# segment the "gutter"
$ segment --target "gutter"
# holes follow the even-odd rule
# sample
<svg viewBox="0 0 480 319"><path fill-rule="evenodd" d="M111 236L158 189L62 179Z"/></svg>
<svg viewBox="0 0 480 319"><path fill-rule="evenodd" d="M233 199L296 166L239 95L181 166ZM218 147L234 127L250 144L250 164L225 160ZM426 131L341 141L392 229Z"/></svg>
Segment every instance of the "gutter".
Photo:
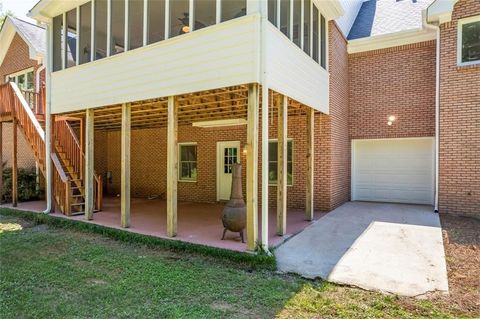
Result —
<svg viewBox="0 0 480 319"><path fill-rule="evenodd" d="M53 168L51 156L52 145L51 147L52 132L51 100L51 72L53 59L51 54L47 54L45 59L46 75L46 95L45 118L45 143L46 175L45 177L46 181L46 198L47 206L43 213L48 214L54 212L53 195ZM46 35L47 52L52 52L52 25L50 20L46 25L47 37Z"/></svg>
<svg viewBox="0 0 480 319"><path fill-rule="evenodd" d="M428 8L422 12L422 16L423 26L428 29L435 30L436 34L436 60L435 93L435 185L434 212L439 214L439 209L438 205L439 201L439 153L440 135L439 137L440 129L440 52L440 29L439 24L435 24L429 23L427 19L428 15Z"/></svg>

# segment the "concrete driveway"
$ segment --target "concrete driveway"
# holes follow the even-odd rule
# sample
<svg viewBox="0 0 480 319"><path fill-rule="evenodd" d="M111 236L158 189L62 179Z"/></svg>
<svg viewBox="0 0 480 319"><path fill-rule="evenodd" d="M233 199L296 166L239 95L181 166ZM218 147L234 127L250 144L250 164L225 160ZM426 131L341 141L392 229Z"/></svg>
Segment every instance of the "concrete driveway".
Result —
<svg viewBox="0 0 480 319"><path fill-rule="evenodd" d="M349 202L331 212L275 250L279 270L283 272L295 272L307 278L320 277L336 283L351 285L371 290L378 290L408 296L415 296L435 291L448 292L448 286L445 257L439 216L433 212L430 206L358 202L357 202Z"/></svg>

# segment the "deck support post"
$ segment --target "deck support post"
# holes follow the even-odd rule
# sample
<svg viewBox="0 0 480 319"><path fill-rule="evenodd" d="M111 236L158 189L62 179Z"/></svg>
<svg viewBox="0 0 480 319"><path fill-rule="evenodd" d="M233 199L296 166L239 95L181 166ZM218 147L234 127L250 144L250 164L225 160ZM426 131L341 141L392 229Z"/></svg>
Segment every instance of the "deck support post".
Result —
<svg viewBox="0 0 480 319"><path fill-rule="evenodd" d="M121 226L125 228L130 227L130 195L131 197L130 188L130 167L131 151L131 108L130 104L123 104L122 107L121 132Z"/></svg>
<svg viewBox="0 0 480 319"><path fill-rule="evenodd" d="M88 109L86 110L85 133L86 144L85 147L85 180L84 188L85 206L85 220L93 220L94 200L94 194L93 190L94 186L94 109Z"/></svg>
<svg viewBox="0 0 480 319"><path fill-rule="evenodd" d="M307 108L306 114L307 138L307 146L306 159L307 163L306 178L306 192L305 215L305 219L309 221L314 220L314 200L313 196L314 182L314 126L314 116L315 110L312 108Z"/></svg>
<svg viewBox="0 0 480 319"><path fill-rule="evenodd" d="M167 139L167 236L172 237L176 236L177 232L177 188L178 166L178 140L177 136L178 128L178 101L176 96L168 96L168 116Z"/></svg>
<svg viewBox="0 0 480 319"><path fill-rule="evenodd" d="M17 127L17 121L14 116L13 120L12 129L13 129L12 134L13 139L12 144L13 144L12 151L12 176L11 174L12 182L12 207L16 207L18 203L18 166L17 149L18 145L17 144L18 140L17 135L18 130Z"/></svg>
<svg viewBox="0 0 480 319"><path fill-rule="evenodd" d="M277 179L277 235L282 236L286 234L287 220L287 161L288 163L287 155L288 145L287 136L288 100L287 96L280 95L277 97L278 117L278 123L277 160L278 164Z"/></svg>
<svg viewBox="0 0 480 319"><path fill-rule="evenodd" d="M3 168L4 170L3 163L3 122L0 121L0 204L2 203L3 195Z"/></svg>
<svg viewBox="0 0 480 319"><path fill-rule="evenodd" d="M247 251L255 251L258 238L258 154L258 144L259 122L259 99L258 84L249 84L248 89L247 144L247 174L246 187L247 193L246 197L247 215Z"/></svg>

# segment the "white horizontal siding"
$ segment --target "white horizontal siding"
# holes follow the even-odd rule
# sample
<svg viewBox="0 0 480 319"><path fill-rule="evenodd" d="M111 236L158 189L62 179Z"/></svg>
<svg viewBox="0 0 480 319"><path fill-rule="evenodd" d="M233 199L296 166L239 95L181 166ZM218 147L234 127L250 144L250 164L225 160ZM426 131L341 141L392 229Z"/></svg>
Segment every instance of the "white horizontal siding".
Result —
<svg viewBox="0 0 480 319"><path fill-rule="evenodd" d="M250 15L157 43L91 63L52 73L52 80L52 113L60 113L114 104L187 93L248 83L258 82L259 17L258 15Z"/></svg>
<svg viewBox="0 0 480 319"><path fill-rule="evenodd" d="M280 31L271 24L267 24L267 67L269 87L273 90L288 96L321 112L328 114L329 110L329 74L316 62L308 56L292 42L285 37Z"/></svg>

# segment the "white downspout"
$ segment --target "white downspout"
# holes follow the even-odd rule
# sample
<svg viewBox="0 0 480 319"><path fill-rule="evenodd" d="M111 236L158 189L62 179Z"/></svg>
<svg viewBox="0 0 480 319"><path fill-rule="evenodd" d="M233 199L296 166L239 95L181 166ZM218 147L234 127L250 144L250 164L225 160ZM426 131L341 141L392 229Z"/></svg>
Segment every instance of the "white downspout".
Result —
<svg viewBox="0 0 480 319"><path fill-rule="evenodd" d="M51 153L51 130L52 126L51 119L51 74L53 58L52 45L53 32L52 27L52 22L50 19L46 26L47 37L46 35L47 42L46 67L46 94L45 127L45 152L46 174L45 178L46 180L46 200L47 204L44 213L48 214L53 212L53 187L52 183L53 181Z"/></svg>
<svg viewBox="0 0 480 319"><path fill-rule="evenodd" d="M440 29L439 25L429 24L427 20L428 16L428 9L423 12L423 23L424 27L436 31L436 72L435 79L435 183L434 206L434 212L438 213L439 211L438 202L439 204L439 153L440 135L439 137L440 129Z"/></svg>

